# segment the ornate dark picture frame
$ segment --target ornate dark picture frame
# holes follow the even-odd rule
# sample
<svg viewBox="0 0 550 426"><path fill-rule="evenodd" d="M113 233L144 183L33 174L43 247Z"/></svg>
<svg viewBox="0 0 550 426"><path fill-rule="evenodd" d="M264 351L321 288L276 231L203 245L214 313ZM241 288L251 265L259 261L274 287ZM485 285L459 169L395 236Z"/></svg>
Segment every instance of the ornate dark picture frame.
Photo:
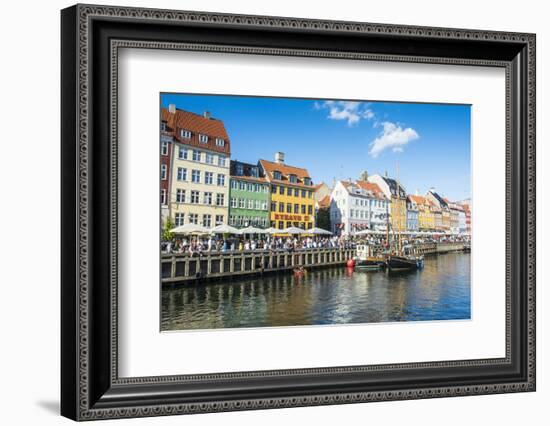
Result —
<svg viewBox="0 0 550 426"><path fill-rule="evenodd" d="M61 11L62 43L62 144L62 268L61 301L62 341L61 414L75 420L83 420L256 409L528 391L535 391L535 35L531 34L298 19L84 5L77 5ZM119 378L117 363L117 216L117 159L117 54L120 47L209 51L332 58L502 67L506 69L506 169L506 354L505 358L367 366L330 366L314 369L263 371L204 375Z"/></svg>

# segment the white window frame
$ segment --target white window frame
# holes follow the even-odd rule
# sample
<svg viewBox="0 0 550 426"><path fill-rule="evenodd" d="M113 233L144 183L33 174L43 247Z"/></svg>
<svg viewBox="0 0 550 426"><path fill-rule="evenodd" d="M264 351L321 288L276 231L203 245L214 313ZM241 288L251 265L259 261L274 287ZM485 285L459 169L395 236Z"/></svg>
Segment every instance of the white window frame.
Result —
<svg viewBox="0 0 550 426"><path fill-rule="evenodd" d="M175 226L180 226L184 225L184 223L185 213L181 212L176 212L174 218L174 222Z"/></svg>
<svg viewBox="0 0 550 426"><path fill-rule="evenodd" d="M177 180L180 181L187 181L187 168L179 167L177 169Z"/></svg>
<svg viewBox="0 0 550 426"><path fill-rule="evenodd" d="M181 129L180 132L180 137L186 139L191 139L192 135L192 132L188 130L185 129Z"/></svg>
<svg viewBox="0 0 550 426"><path fill-rule="evenodd" d="M169 146L168 142L164 141L162 142L161 143L161 155L165 156L168 155L168 146Z"/></svg>
<svg viewBox="0 0 550 426"><path fill-rule="evenodd" d="M211 172L205 171L205 176L204 183L208 185L212 185L213 183L213 172Z"/></svg>
<svg viewBox="0 0 550 426"><path fill-rule="evenodd" d="M203 197L203 204L208 205L212 205L213 193L211 192L204 192Z"/></svg>
<svg viewBox="0 0 550 426"><path fill-rule="evenodd" d="M167 165L165 164L161 164L161 180L167 180Z"/></svg>
<svg viewBox="0 0 550 426"><path fill-rule="evenodd" d="M221 138L216 138L216 145L220 147L224 147L225 145L225 140Z"/></svg>
<svg viewBox="0 0 550 426"><path fill-rule="evenodd" d="M177 188L176 191L176 203L185 203L186 194L186 190L181 188Z"/></svg>
<svg viewBox="0 0 550 426"><path fill-rule="evenodd" d="M200 170L193 169L192 171L191 178L191 182L196 183L200 183L200 174L201 176Z"/></svg>
<svg viewBox="0 0 550 426"><path fill-rule="evenodd" d="M198 140L199 138L199 143L207 144L208 142L209 137L207 135L199 133Z"/></svg>
<svg viewBox="0 0 550 426"><path fill-rule="evenodd" d="M188 150L186 147L180 146L178 152L178 159L183 160L189 159L188 158Z"/></svg>
<svg viewBox="0 0 550 426"><path fill-rule="evenodd" d="M220 186L225 186L225 174L217 174L217 185ZM221 183L220 184L220 179L223 182Z"/></svg>
<svg viewBox="0 0 550 426"><path fill-rule="evenodd" d="M216 206L224 206L225 204L225 194L221 193L217 193L216 196ZM221 203L220 201L221 198Z"/></svg>
<svg viewBox="0 0 550 426"><path fill-rule="evenodd" d="M167 193L166 189L161 189L161 205L166 205L167 203L167 198L166 200Z"/></svg>

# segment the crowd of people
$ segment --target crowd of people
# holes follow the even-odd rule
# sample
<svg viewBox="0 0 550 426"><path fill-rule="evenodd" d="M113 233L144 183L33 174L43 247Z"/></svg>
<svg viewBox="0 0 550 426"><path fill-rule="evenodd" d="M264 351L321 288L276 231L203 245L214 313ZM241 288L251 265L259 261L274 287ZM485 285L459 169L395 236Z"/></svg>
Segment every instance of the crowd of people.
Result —
<svg viewBox="0 0 550 426"><path fill-rule="evenodd" d="M252 251L292 251L323 248L354 248L360 244L367 244L371 246L382 247L388 247L386 235L344 236L321 236L309 237L289 236L285 237L269 236L258 238L227 237L212 235L210 236L198 236L178 237L170 241L162 243L161 249L164 254L177 254L202 255L208 253L214 253ZM466 235L423 235L419 236L401 236L401 245L425 244L443 242L456 242L469 243L470 237ZM396 243L395 236L390 241L390 245Z"/></svg>

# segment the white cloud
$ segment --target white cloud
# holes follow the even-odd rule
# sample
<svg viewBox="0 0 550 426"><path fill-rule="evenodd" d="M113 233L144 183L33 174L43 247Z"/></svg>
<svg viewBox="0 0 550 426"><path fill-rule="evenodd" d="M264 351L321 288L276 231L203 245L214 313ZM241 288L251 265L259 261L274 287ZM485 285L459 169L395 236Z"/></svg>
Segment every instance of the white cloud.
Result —
<svg viewBox="0 0 550 426"><path fill-rule="evenodd" d="M411 141L418 139L419 137L418 133L413 129L409 127L407 128L403 128L398 124L386 121L380 124L383 128L376 139L370 144L371 148L369 152L370 155L375 158L383 151L391 148L393 152L403 152L403 148Z"/></svg>
<svg viewBox="0 0 550 426"><path fill-rule="evenodd" d="M322 103L316 102L314 104L314 108L318 110L323 109L328 109L328 114L327 118L334 120L345 120L350 127L359 123L363 119L369 120L373 119L375 115L373 111L369 108L370 104L368 103L353 101L326 101Z"/></svg>

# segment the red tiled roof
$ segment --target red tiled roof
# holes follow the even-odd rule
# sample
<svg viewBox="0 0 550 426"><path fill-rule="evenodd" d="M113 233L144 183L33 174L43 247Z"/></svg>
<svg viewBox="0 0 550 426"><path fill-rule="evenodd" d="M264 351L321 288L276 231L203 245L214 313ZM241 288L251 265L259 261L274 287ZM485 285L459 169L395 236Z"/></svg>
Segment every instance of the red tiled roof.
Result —
<svg viewBox="0 0 550 426"><path fill-rule="evenodd" d="M208 118L188 111L177 109L175 113L171 113L165 108L161 108L161 120L166 122L168 129L174 136L177 142L187 145L201 148L230 155L230 140L222 121L214 118ZM190 139L181 138L180 130L189 130L192 134ZM199 133L209 136L208 143L203 143L199 142L198 137ZM224 146L222 147L216 145L216 138L224 139Z"/></svg>
<svg viewBox="0 0 550 426"><path fill-rule="evenodd" d="M321 208L327 208L330 206L331 200L329 195L327 195L322 198L322 199L318 201L318 206Z"/></svg>
<svg viewBox="0 0 550 426"><path fill-rule="evenodd" d="M367 191L368 191L372 192L375 196L376 197L380 199L384 199L386 198L383 192L377 184L375 183L370 182L366 181L357 181L356 184L361 188Z"/></svg>
<svg viewBox="0 0 550 426"><path fill-rule="evenodd" d="M304 178L310 178L309 173L306 169L287 165L283 163L278 163L265 160L261 159L259 162L264 170L269 181L275 182L279 182L283 183L302 187L313 188L313 186L304 184ZM280 180L275 179L273 173L278 170L281 174L282 179ZM289 175L296 175L297 179L297 183L291 183L289 179Z"/></svg>

